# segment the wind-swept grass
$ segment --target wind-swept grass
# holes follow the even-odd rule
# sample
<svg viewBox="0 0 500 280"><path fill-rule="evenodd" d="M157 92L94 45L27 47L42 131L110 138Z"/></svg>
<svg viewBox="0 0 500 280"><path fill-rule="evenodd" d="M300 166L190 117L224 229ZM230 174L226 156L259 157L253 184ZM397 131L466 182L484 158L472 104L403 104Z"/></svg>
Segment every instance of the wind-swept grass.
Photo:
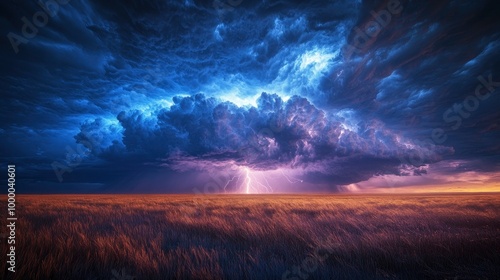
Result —
<svg viewBox="0 0 500 280"><path fill-rule="evenodd" d="M121 279L126 273L138 279L283 279L326 279L495 279L500 273L500 194L434 194L430 195L218 195L204 196L182 195L18 195L17 258L15 279ZM7 243L2 241L2 255L7 255ZM2 197L1 209L6 209L6 198ZM4 279L11 279L12 273L4 272ZM6 272L6 262L2 262L2 269Z"/></svg>

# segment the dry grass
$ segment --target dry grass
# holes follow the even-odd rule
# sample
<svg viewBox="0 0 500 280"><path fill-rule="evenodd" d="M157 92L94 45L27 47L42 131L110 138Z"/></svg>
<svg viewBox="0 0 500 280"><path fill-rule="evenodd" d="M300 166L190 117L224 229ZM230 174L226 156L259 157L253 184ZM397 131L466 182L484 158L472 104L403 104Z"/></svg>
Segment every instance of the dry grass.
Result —
<svg viewBox="0 0 500 280"><path fill-rule="evenodd" d="M18 196L17 269L14 279L116 279L123 268L137 279L282 279L284 272L318 257L315 251L328 256L323 261L317 260L318 267L284 279L496 279L500 272L500 194L476 194L420 195L275 195L271 196L245 195L200 196L180 195L84 195ZM2 242L2 256L7 253L6 242ZM1 209L7 209L4 195L0 204ZM11 279L10 273L4 273L4 279ZM2 269L6 272L6 263L2 261Z"/></svg>

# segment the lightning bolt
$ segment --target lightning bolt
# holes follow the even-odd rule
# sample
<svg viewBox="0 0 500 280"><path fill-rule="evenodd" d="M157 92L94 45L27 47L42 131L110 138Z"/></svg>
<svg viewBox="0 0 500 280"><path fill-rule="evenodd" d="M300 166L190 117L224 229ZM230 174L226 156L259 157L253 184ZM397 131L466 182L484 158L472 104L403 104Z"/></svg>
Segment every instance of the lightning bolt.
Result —
<svg viewBox="0 0 500 280"><path fill-rule="evenodd" d="M293 184L299 182L301 182L302 184L303 180L297 179L294 178L286 175L283 170L280 170L282 174L288 181L288 182Z"/></svg>
<svg viewBox="0 0 500 280"><path fill-rule="evenodd" d="M259 171L253 172L247 167L245 167L244 170L246 175L245 186L245 193L249 194L250 193L270 193L274 192L274 191L266 177L265 172L266 171Z"/></svg>
<svg viewBox="0 0 500 280"><path fill-rule="evenodd" d="M224 188L224 192L228 191L226 189L229 184L236 178L237 178L236 182L238 182L241 176L242 175L237 175L239 176L234 176L229 180L228 181L225 185Z"/></svg>
<svg viewBox="0 0 500 280"><path fill-rule="evenodd" d="M270 176L276 180L280 173L290 184L301 183L304 181L291 176L286 174L283 170L271 170L267 171L257 170L253 170L249 167L245 166L237 166L237 169L239 169L238 175L233 176L228 180L224 186L224 192L233 191L246 194L259 193L273 193L274 189L269 182L268 177Z"/></svg>
<svg viewBox="0 0 500 280"><path fill-rule="evenodd" d="M248 168L245 168L246 176L246 194L249 194L250 193L250 189L251 181L250 172Z"/></svg>

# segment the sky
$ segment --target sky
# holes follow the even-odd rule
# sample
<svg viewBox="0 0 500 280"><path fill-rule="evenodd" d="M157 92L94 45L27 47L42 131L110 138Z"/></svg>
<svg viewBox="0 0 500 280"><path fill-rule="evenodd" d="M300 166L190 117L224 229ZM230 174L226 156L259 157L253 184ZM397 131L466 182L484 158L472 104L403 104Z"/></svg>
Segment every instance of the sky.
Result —
<svg viewBox="0 0 500 280"><path fill-rule="evenodd" d="M1 119L1 165L16 164L17 192L26 193L274 193L456 190L500 190L500 93L500 4L495 1L396 1L252 1L248 0L182 1L140 0L126 1L65 0L19 1L7 0L0 3Z"/></svg>

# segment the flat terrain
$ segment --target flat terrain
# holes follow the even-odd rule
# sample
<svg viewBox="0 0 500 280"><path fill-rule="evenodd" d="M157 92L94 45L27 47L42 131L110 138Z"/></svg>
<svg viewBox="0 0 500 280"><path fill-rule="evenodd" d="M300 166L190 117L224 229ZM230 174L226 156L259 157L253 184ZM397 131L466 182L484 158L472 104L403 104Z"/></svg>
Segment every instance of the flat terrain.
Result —
<svg viewBox="0 0 500 280"><path fill-rule="evenodd" d="M387 195L158 195L18 195L16 204L18 220L16 247L17 271L14 278L6 270L6 261L1 262L4 279L342 279L496 279L500 273L500 194L420 194L408 195ZM2 195L0 206L3 214L7 211L6 196ZM4 238L1 246L3 260L7 253L7 245ZM5 214L1 215L2 224L6 223ZM4 224L0 233L7 232Z"/></svg>

